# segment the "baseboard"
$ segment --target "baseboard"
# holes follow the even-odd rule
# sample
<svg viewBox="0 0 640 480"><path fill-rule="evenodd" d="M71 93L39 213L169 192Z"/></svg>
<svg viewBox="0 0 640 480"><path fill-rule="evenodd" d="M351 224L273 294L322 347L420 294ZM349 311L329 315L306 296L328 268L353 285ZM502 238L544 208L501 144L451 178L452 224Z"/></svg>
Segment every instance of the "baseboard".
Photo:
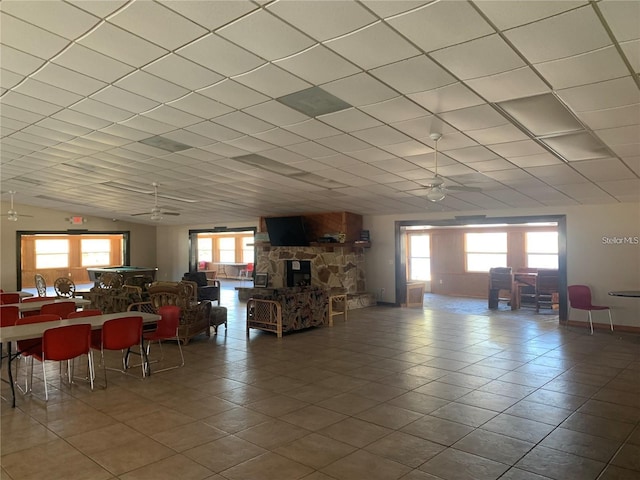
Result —
<svg viewBox="0 0 640 480"><path fill-rule="evenodd" d="M640 327L625 325L618 325L614 324L614 332L620 332L629 333L640 334ZM563 324L567 324L570 326L582 328L589 330L589 325L588 321L580 321L570 320L567 322L560 322ZM611 331L610 323L595 323L594 321L593 325L594 331L596 330Z"/></svg>

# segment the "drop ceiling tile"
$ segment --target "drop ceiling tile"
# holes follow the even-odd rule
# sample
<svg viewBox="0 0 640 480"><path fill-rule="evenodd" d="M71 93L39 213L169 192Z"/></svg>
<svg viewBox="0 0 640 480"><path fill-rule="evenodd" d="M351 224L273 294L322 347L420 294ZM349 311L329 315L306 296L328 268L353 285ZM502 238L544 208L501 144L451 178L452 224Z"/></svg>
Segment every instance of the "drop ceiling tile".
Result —
<svg viewBox="0 0 640 480"><path fill-rule="evenodd" d="M216 72L225 76L231 76L236 75L250 71L265 63L263 59L235 45L223 38L217 35L212 33L184 47L179 49L176 53Z"/></svg>
<svg viewBox="0 0 640 480"><path fill-rule="evenodd" d="M582 130L583 127L570 110L552 94L544 94L536 96L516 99L499 103L498 105L508 114L535 136L541 136Z"/></svg>
<svg viewBox="0 0 640 480"><path fill-rule="evenodd" d="M420 106L403 97L397 97L392 99L375 104L361 107L363 111L385 123L390 123L403 121L426 116L430 113Z"/></svg>
<svg viewBox="0 0 640 480"><path fill-rule="evenodd" d="M634 72L636 73L640 73L640 40L635 40L633 41L625 42L620 45Z"/></svg>
<svg viewBox="0 0 640 480"><path fill-rule="evenodd" d="M158 121L181 128L191 125L199 123L204 119L199 117L166 105L162 105L143 114L144 117L151 118Z"/></svg>
<svg viewBox="0 0 640 480"><path fill-rule="evenodd" d="M362 73L323 85L323 89L350 104L357 107L376 103L396 97L397 93L369 75Z"/></svg>
<svg viewBox="0 0 640 480"><path fill-rule="evenodd" d="M223 79L222 76L212 71L178 55L170 54L144 67L143 70L164 79L192 90L200 89L213 84Z"/></svg>
<svg viewBox="0 0 640 480"><path fill-rule="evenodd" d="M545 138L541 140L550 147L554 151L558 153L565 159L569 161L575 161L599 158L608 157L609 153L605 145L590 133L586 132L574 133Z"/></svg>
<svg viewBox="0 0 640 480"><path fill-rule="evenodd" d="M2 97L3 108L8 105L41 115L49 116L62 109L62 107L33 97L11 91Z"/></svg>
<svg viewBox="0 0 640 480"><path fill-rule="evenodd" d="M265 132L254 134L254 137L277 146L285 147L286 146L304 142L307 140L302 137L281 128L275 128Z"/></svg>
<svg viewBox="0 0 640 480"><path fill-rule="evenodd" d="M149 132L150 134L161 135L167 132L175 130L175 126L164 123L145 116L138 115L119 123L125 126L142 131Z"/></svg>
<svg viewBox="0 0 640 480"><path fill-rule="evenodd" d="M406 95L432 113L439 113L461 109L478 105L485 103L481 98L466 86L461 83L456 83L439 88L427 91Z"/></svg>
<svg viewBox="0 0 640 480"><path fill-rule="evenodd" d="M89 95L105 87L106 83L88 76L51 63L49 63L31 77L32 78L57 87L67 89L82 95Z"/></svg>
<svg viewBox="0 0 640 480"><path fill-rule="evenodd" d="M463 163L470 163L491 160L496 159L497 155L492 151L483 146L478 145L461 149L448 150L447 155L456 160Z"/></svg>
<svg viewBox="0 0 640 480"><path fill-rule="evenodd" d="M43 115L31 112L18 107L14 107L8 104L3 103L1 112L3 118L9 118L21 121L28 123L33 123L37 122L43 118Z"/></svg>
<svg viewBox="0 0 640 480"><path fill-rule="evenodd" d="M532 2L506 2L502 0L484 0L475 2L476 6L483 11L498 28L502 30L537 21L545 18L550 17L577 7L584 6L587 2L583 0L544 0Z"/></svg>
<svg viewBox="0 0 640 480"><path fill-rule="evenodd" d="M557 92L558 96L566 102L574 111L579 112L598 110L619 107L627 105L640 103L640 93L637 86L630 76L617 79L610 80L594 84L564 89Z"/></svg>
<svg viewBox="0 0 640 480"><path fill-rule="evenodd" d="M374 69L370 73L374 76L402 93L414 93L432 89L455 83L457 79L425 55L420 55L409 59L387 65Z"/></svg>
<svg viewBox="0 0 640 480"><path fill-rule="evenodd" d="M132 67L112 58L106 56L78 44L73 44L61 54L52 61L57 64L96 79L110 83L122 77L133 70Z"/></svg>
<svg viewBox="0 0 640 480"><path fill-rule="evenodd" d="M158 102L111 85L92 95L91 98L118 108L135 113L144 112L158 106Z"/></svg>
<svg viewBox="0 0 640 480"><path fill-rule="evenodd" d="M399 143L389 144L380 147L398 157L404 157L412 161L418 156L429 152L430 148L415 140L410 140Z"/></svg>
<svg viewBox="0 0 640 480"><path fill-rule="evenodd" d="M122 79L114 84L118 87L148 98L155 100L162 103L171 101L183 96L190 91L177 85L164 80L142 71L138 70Z"/></svg>
<svg viewBox="0 0 640 480"><path fill-rule="evenodd" d="M79 40L79 43L91 49L135 67L141 67L154 60L168 53L168 51L164 49L109 23L103 23L90 33Z"/></svg>
<svg viewBox="0 0 640 480"><path fill-rule="evenodd" d="M209 87L203 89L198 92L199 93L220 102L238 109L241 109L267 101L270 98L229 78Z"/></svg>
<svg viewBox="0 0 640 480"><path fill-rule="evenodd" d="M496 111L494 108L487 104L476 106L448 112L440 114L441 118L459 130L476 130L493 127L506 124L507 122L506 118Z"/></svg>
<svg viewBox="0 0 640 480"><path fill-rule="evenodd" d="M11 135L11 139L17 140L39 146L43 147L54 146L60 143L59 141L54 139L48 138L33 134L27 133L23 130L15 133Z"/></svg>
<svg viewBox="0 0 640 480"><path fill-rule="evenodd" d="M308 141L303 143L295 144L287 147L287 149L299 154L310 158L314 158L327 157L336 154L336 151L319 144L315 142Z"/></svg>
<svg viewBox="0 0 640 480"><path fill-rule="evenodd" d="M492 144L487 145L487 147L497 154L506 158L530 155L544 153L547 151L540 145L532 140L523 140L521 141L511 142L492 145Z"/></svg>
<svg viewBox="0 0 640 480"><path fill-rule="evenodd" d="M132 33L147 39L169 50L173 50L207 33L207 30L157 3L143 2L134 2L110 17L109 21Z"/></svg>
<svg viewBox="0 0 640 480"><path fill-rule="evenodd" d="M209 121L205 121L198 124L187 127L186 130L191 131L203 136L219 141L229 140L240 137L244 134L240 132Z"/></svg>
<svg viewBox="0 0 640 480"><path fill-rule="evenodd" d="M313 84L321 84L352 75L361 72L359 68L339 56L324 46L319 44L302 52L274 62L278 66L291 73Z"/></svg>
<svg viewBox="0 0 640 480"><path fill-rule="evenodd" d="M310 140L313 140L339 134L340 131L315 119L310 119L308 120L297 124L284 126L285 129Z"/></svg>
<svg viewBox="0 0 640 480"><path fill-rule="evenodd" d="M366 129L355 132L352 135L372 145L378 146L382 146L403 143L411 140L408 136L386 125Z"/></svg>
<svg viewBox="0 0 640 480"><path fill-rule="evenodd" d="M504 170L508 170L513 167L513 164L503 159L492 159L494 160L489 160L473 163L473 168L482 173L494 171Z"/></svg>
<svg viewBox="0 0 640 480"><path fill-rule="evenodd" d="M637 156L624 158L623 159L624 163L634 172L638 175L640 176L640 155Z"/></svg>
<svg viewBox="0 0 640 480"><path fill-rule="evenodd" d="M600 182L618 180L626 180L634 177L634 173L624 164L619 159L613 158L600 159L583 161L572 163L572 167L593 182Z"/></svg>
<svg viewBox="0 0 640 480"><path fill-rule="evenodd" d="M389 24L425 51L429 52L494 33L492 28L475 10L470 4L458 2L433 2L421 8L387 19Z"/></svg>
<svg viewBox="0 0 640 480"><path fill-rule="evenodd" d="M614 1L605 1L597 3L599 8L617 40L621 42L640 38L640 5L636 2Z"/></svg>
<svg viewBox="0 0 640 480"><path fill-rule="evenodd" d="M14 73L4 69L0 69L0 85L2 88L7 90L12 88L24 80L25 76Z"/></svg>
<svg viewBox="0 0 640 480"><path fill-rule="evenodd" d="M205 150L212 152L223 157L232 158L230 157L245 155L253 152L224 143L220 142L202 148Z"/></svg>
<svg viewBox="0 0 640 480"><path fill-rule="evenodd" d="M126 0L68 0L68 2L78 7L99 17L105 17L121 7L128 1Z"/></svg>
<svg viewBox="0 0 640 480"><path fill-rule="evenodd" d="M340 111L320 116L319 120L345 132L353 132L381 125L383 123L360 110L355 108L350 108Z"/></svg>
<svg viewBox="0 0 640 480"><path fill-rule="evenodd" d="M527 139L528 137L517 128L510 124L470 131L466 132L467 135L480 144L485 144L502 143L518 141Z"/></svg>
<svg viewBox="0 0 640 480"><path fill-rule="evenodd" d="M37 125L53 130L69 134L75 136L81 136L89 133L91 129L71 123L52 118L45 118L38 122L37 121Z"/></svg>
<svg viewBox="0 0 640 480"><path fill-rule="evenodd" d="M274 125L251 116L243 112L234 112L218 117L214 121L216 123L243 133L248 134L263 132L272 129Z"/></svg>
<svg viewBox="0 0 640 480"><path fill-rule="evenodd" d="M357 65L366 70L413 57L421 53L417 49L388 26L381 22L377 22L361 29L325 43L326 46Z"/></svg>
<svg viewBox="0 0 640 480"><path fill-rule="evenodd" d="M524 66L524 62L508 45L498 34L488 36L450 47L431 53L434 59L459 78L466 80L505 72Z"/></svg>
<svg viewBox="0 0 640 480"><path fill-rule="evenodd" d="M315 140L320 144L337 151L349 153L350 152L362 150L371 146L371 145L349 134L342 134Z"/></svg>
<svg viewBox="0 0 640 480"><path fill-rule="evenodd" d="M640 104L635 104L609 109L578 113L577 116L588 126L593 130L618 127L637 124L640 120Z"/></svg>
<svg viewBox="0 0 640 480"><path fill-rule="evenodd" d="M103 143L109 145L116 146L120 146L125 145L131 143L128 139L106 133L102 131L95 131L90 133L82 138L92 141Z"/></svg>
<svg viewBox="0 0 640 480"><path fill-rule="evenodd" d="M501 73L485 77L472 79L465 82L468 86L489 102L497 102L536 95L544 93L550 92L550 88L544 82L530 67L524 67Z"/></svg>
<svg viewBox="0 0 640 480"><path fill-rule="evenodd" d="M635 156L640 155L640 143L635 143L631 144L614 145L610 146L611 150L617 155L624 159L631 156Z"/></svg>
<svg viewBox="0 0 640 480"><path fill-rule="evenodd" d="M0 34L0 40L3 45L8 45L25 53L33 55L40 58L47 59L59 52L69 44L69 40L22 21L0 11L0 23L2 26L2 31Z"/></svg>
<svg viewBox="0 0 640 480"><path fill-rule="evenodd" d="M266 64L250 72L243 74L234 77L234 80L266 95L275 98L299 91L311 87L309 83L302 80L282 69L272 64Z"/></svg>
<svg viewBox="0 0 640 480"><path fill-rule="evenodd" d="M70 107L73 110L114 122L119 122L127 119L134 115L133 113L92 99L87 98Z"/></svg>
<svg viewBox="0 0 640 480"><path fill-rule="evenodd" d="M254 136L244 136L233 140L225 141L224 144L234 147L239 148L246 151L254 153L263 152L263 151L272 149L274 145L265 141L259 139Z"/></svg>
<svg viewBox="0 0 640 480"><path fill-rule="evenodd" d="M559 164L555 165L550 165L535 167L525 168L529 173L551 185L559 185L580 183L585 181L584 177L569 166L565 164Z"/></svg>
<svg viewBox="0 0 640 480"><path fill-rule="evenodd" d="M332 2L307 2L303 4L296 2L274 2L268 5L267 9L319 41L323 41L352 32L374 22L377 18L360 5L350 1L341 0Z"/></svg>
<svg viewBox="0 0 640 480"><path fill-rule="evenodd" d="M529 62L534 64L576 55L601 48L611 44L610 39L591 6L586 6L543 20L516 28L505 32L506 38L527 58Z"/></svg>
<svg viewBox="0 0 640 480"><path fill-rule="evenodd" d="M619 200L623 201L639 203L640 199L640 180L636 179L628 179L626 180L620 180L614 181L602 182L598 185Z"/></svg>
<svg viewBox="0 0 640 480"><path fill-rule="evenodd" d="M191 113L205 119L210 119L233 111L233 108L213 100L197 93L191 93L177 100L168 103L170 106L185 112Z"/></svg>
<svg viewBox="0 0 640 480"><path fill-rule="evenodd" d="M301 51L313 45L315 42L299 31L265 10L260 9L244 16L240 19L217 30L217 34L238 45L266 59L271 61L283 58Z"/></svg>
<svg viewBox="0 0 640 480"><path fill-rule="evenodd" d="M139 141L145 139L149 137L149 133L142 131L129 127L122 125L114 124L101 129L102 132L120 137L133 141Z"/></svg>
<svg viewBox="0 0 640 480"><path fill-rule="evenodd" d="M271 100L260 104L249 107L244 109L245 112L253 116L276 125L289 125L298 123L306 120L309 117L275 100Z"/></svg>
<svg viewBox="0 0 640 480"><path fill-rule="evenodd" d="M635 125L605 129L595 131L596 135L605 143L608 145L615 145L635 143L640 142L640 124L636 123ZM637 120L640 122L640 116Z"/></svg>
<svg viewBox="0 0 640 480"><path fill-rule="evenodd" d="M21 75L28 75L34 72L44 64L44 60L42 59L15 49L4 44L0 45L0 58L2 58L2 68Z"/></svg>
<svg viewBox="0 0 640 480"><path fill-rule="evenodd" d="M214 2L187 1L181 0L161 0L160 3L169 8L189 18L200 25L210 30L214 30L243 16L260 7L249 2L240 2L233 0L218 0Z"/></svg>
<svg viewBox="0 0 640 480"><path fill-rule="evenodd" d="M628 75L629 71L614 46L610 46L602 49L571 57L538 64L534 66L555 89L559 89L595 83Z"/></svg>

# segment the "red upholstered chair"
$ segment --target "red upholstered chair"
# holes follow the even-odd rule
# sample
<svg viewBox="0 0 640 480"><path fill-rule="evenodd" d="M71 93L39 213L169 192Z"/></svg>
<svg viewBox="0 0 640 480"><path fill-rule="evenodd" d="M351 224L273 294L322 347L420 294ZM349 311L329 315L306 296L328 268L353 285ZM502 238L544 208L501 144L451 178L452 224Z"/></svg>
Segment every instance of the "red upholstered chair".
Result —
<svg viewBox="0 0 640 480"><path fill-rule="evenodd" d="M609 306L595 305L592 304L592 299L590 287L586 285L570 285L568 289L570 308L580 310L586 310L588 313L588 319L589 321L591 334L593 334L592 311L602 311L606 310L608 313L611 331L614 331L611 314Z"/></svg>
<svg viewBox="0 0 640 480"><path fill-rule="evenodd" d="M0 293L0 304L13 304L20 303L20 295L17 293Z"/></svg>
<svg viewBox="0 0 640 480"><path fill-rule="evenodd" d="M22 300L22 303L39 302L41 302L47 300L55 300L59 297L29 297L31 298L26 298ZM22 316L24 317L29 316L38 315L41 313L38 309L34 311L28 311L22 312Z"/></svg>
<svg viewBox="0 0 640 480"><path fill-rule="evenodd" d="M70 360L86 354L88 358L89 378L92 391L93 389L94 370L93 361L93 357L90 346L90 342L91 324L78 324L74 325L68 325L45 330L42 339L42 349L41 353L32 355L37 359L42 362L45 391L45 400L48 400L48 393L46 369L46 361L68 361L68 366L67 370L70 384L71 383L73 370L69 364Z"/></svg>
<svg viewBox="0 0 640 480"><path fill-rule="evenodd" d="M3 305L5 306L0 306L0 327L12 326L16 324L16 322L20 316L19 311L19 307L13 306Z"/></svg>
<svg viewBox="0 0 640 480"><path fill-rule="evenodd" d="M181 364L155 371L158 372L174 369L184 366L184 358L178 334L178 330L180 318L180 307L167 305L159 308L157 313L162 317L157 323L157 328L153 331L144 333L143 338L147 341L146 354L149 356L151 342L158 342L161 352L160 362L164 357L161 340L176 340L181 358Z"/></svg>
<svg viewBox="0 0 640 480"><path fill-rule="evenodd" d="M30 371L28 376L25 380L25 386L24 390L19 386L18 377L18 363L16 363L15 383L19 390L25 394L31 392L31 387L33 372L33 355L39 355L42 351L42 338L36 338L32 339L20 340L16 342L18 351L23 359L30 358ZM15 324L20 325L45 322L58 321L62 319L59 315L51 314L38 314L30 316L18 318Z"/></svg>
<svg viewBox="0 0 640 480"><path fill-rule="evenodd" d="M62 318L67 318L69 314L76 311L76 306L74 302L68 301L70 302L61 302L43 305L39 312L42 314L54 314L58 315Z"/></svg>
<svg viewBox="0 0 640 480"><path fill-rule="evenodd" d="M104 353L107 350L123 350L122 363L122 369L109 369L119 371L125 374L129 366L128 362L129 352L130 348L138 345L140 349L140 355L144 360L142 363L142 377L146 377L146 370L147 366L146 357L142 344L142 329L143 321L141 316L129 316L106 321L103 325L101 333L100 342L91 341L91 348L101 351L101 361L103 368L105 384L105 389L107 385L106 367Z"/></svg>
<svg viewBox="0 0 640 480"><path fill-rule="evenodd" d="M66 317L67 319L78 318L82 318L86 317L102 315L102 311L98 309L86 309L84 310L76 311L72 312ZM101 335L101 329L93 329L91 333L91 340L92 344L98 345L100 343Z"/></svg>

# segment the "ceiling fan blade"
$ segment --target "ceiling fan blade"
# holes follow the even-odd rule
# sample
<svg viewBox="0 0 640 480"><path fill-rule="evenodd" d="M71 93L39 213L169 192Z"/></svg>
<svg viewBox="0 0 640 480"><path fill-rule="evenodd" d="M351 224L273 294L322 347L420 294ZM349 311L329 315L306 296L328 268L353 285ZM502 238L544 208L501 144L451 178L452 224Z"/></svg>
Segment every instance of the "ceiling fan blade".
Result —
<svg viewBox="0 0 640 480"><path fill-rule="evenodd" d="M178 216L181 214L177 212L163 211L162 211L161 215L174 216Z"/></svg>
<svg viewBox="0 0 640 480"><path fill-rule="evenodd" d="M139 216L148 215L151 213L147 212L143 212L143 213L130 214L130 216Z"/></svg>

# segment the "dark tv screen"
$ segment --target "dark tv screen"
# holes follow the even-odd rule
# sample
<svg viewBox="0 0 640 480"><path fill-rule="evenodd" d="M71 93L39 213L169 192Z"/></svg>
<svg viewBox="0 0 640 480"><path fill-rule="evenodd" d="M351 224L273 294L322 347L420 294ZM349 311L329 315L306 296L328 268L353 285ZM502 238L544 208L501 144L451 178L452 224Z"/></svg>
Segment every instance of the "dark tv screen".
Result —
<svg viewBox="0 0 640 480"><path fill-rule="evenodd" d="M309 243L307 239L302 216L291 216L289 217L266 217L265 220L271 246L308 246Z"/></svg>

